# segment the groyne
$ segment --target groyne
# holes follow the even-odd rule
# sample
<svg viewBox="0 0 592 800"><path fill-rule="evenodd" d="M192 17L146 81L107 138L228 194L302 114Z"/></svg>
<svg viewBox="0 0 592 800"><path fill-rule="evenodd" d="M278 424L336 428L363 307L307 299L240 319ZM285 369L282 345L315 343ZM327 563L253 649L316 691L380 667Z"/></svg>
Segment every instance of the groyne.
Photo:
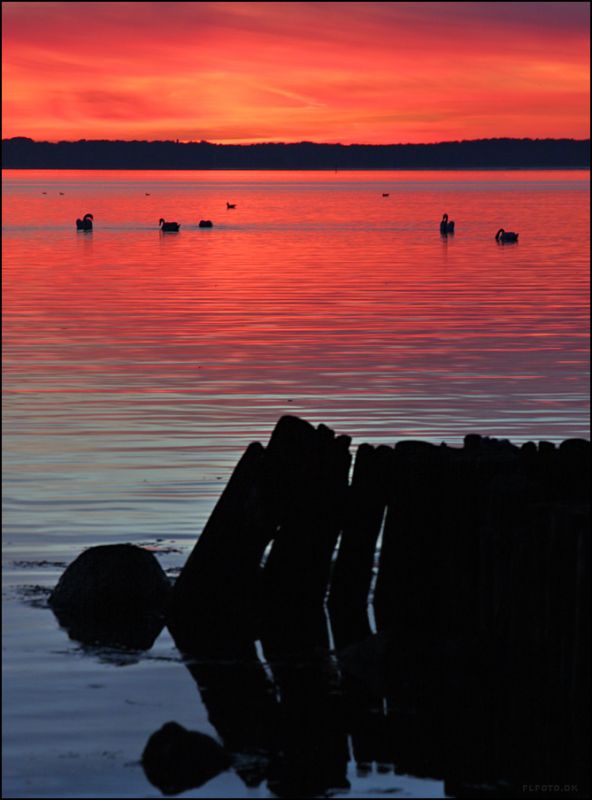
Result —
<svg viewBox="0 0 592 800"><path fill-rule="evenodd" d="M568 794L573 797L589 797L590 555L589 528L590 442L573 439L519 445L470 433L461 448L409 440L393 446L360 444L352 458L350 438L290 416L280 418L267 444L251 443L241 458L171 591L161 593L161 578L153 565L136 565L146 570L146 589L161 605L150 608L146 641L154 641L154 620L165 621L186 663L228 756L220 755L220 768L230 762L248 787L265 780L273 793L281 796L307 796L347 787L348 760L354 758L359 769L378 767L444 780L446 793L456 797ZM177 790L197 785L211 774L199 765L212 746L204 738L170 724L150 739L143 761L149 779ZM71 564L53 593L60 619L70 619L67 601L76 603L77 589L65 580L81 573L94 579L99 592L109 591L109 607L118 608L117 645L130 630L130 646L138 647L133 614L143 614L136 608L119 623L129 595L119 552L112 551L112 580L101 565L107 555L101 551L75 570ZM101 636L107 627L99 598L88 598L88 579L79 593L93 609L97 599L101 608ZM75 637L84 638L79 613L76 618ZM134 581L135 598L144 581L139 573Z"/></svg>

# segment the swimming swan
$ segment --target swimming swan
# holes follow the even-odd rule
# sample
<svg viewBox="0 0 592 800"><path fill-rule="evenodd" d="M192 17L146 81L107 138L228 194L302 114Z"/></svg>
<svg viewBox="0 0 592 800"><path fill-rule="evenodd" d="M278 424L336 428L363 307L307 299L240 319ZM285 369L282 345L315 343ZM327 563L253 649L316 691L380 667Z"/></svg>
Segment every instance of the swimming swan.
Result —
<svg viewBox="0 0 592 800"><path fill-rule="evenodd" d="M179 223L175 222L165 222L165 220L161 218L159 221L159 225L161 226L162 231L178 232L180 227Z"/></svg>
<svg viewBox="0 0 592 800"><path fill-rule="evenodd" d="M506 242L517 242L519 234L514 232L507 232L502 228L498 230L494 238L499 242L505 243Z"/></svg>
<svg viewBox="0 0 592 800"><path fill-rule="evenodd" d="M455 224L454 221L448 221L448 215L445 213L440 224L440 232L443 234L454 233L454 228Z"/></svg>
<svg viewBox="0 0 592 800"><path fill-rule="evenodd" d="M76 224L77 230L84 230L88 231L93 229L93 215L89 213L84 215L83 219L77 219Z"/></svg>

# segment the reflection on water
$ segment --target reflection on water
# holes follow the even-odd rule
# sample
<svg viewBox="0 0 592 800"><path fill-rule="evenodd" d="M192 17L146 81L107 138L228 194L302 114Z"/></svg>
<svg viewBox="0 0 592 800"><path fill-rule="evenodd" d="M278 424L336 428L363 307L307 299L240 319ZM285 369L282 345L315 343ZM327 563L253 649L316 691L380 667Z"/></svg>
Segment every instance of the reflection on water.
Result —
<svg viewBox="0 0 592 800"><path fill-rule="evenodd" d="M324 173L4 172L3 258L4 547L13 564L29 560L69 563L83 548L98 544L166 539L182 553L168 557L166 567L178 567L204 525L229 473L249 441L265 439L282 413L296 414L353 436L354 442L387 443L406 438L457 443L470 431L520 441L588 436L588 172ZM296 752L310 766L299 775L303 792L313 772L335 786L344 777L344 740L361 770L371 762L403 765L406 743L421 735L444 741L457 709L425 710L405 688L391 697L352 684L326 653L307 672L312 707L268 651L269 672L242 674L191 666L214 727L230 749L256 753L249 768L280 792L290 783ZM38 630L20 630L7 657L14 707L26 706L15 736L30 742L44 728L55 673L72 669L68 656L51 655L54 673L14 674ZM253 711L261 725L246 724L214 698L240 691L241 682L266 701ZM64 731L79 715L78 701L58 693ZM327 777L296 732L304 730L332 765ZM425 745L425 774L455 779L462 771L436 768ZM493 238L500 227L520 232L519 243L501 247ZM385 724L398 744L396 754L379 751ZM90 211L94 217L93 232L76 232L75 220ZM159 218L181 222L178 235L159 232ZM442 213L455 220L455 236L440 236ZM15 580L31 584L30 574L15 566ZM491 710L495 730L511 730ZM335 751L327 754L327 731L334 732ZM496 693L487 696L488 709L499 707ZM212 229L199 229L199 219L212 219ZM32 765L23 758L19 774L28 774ZM121 791L121 775L110 796Z"/></svg>
<svg viewBox="0 0 592 800"><path fill-rule="evenodd" d="M406 437L456 443L470 430L520 441L587 436L588 314L588 172L474 173L305 173L21 172L5 172L4 269L5 519L23 547L60 543L71 526L90 543L166 533L181 541L190 540L206 519L220 486L248 442L266 437L281 413L294 413L352 435L355 441L387 443ZM521 232L519 245L498 247L493 236L501 226ZM94 214L93 234L75 232L75 219L88 211ZM164 236L157 227L160 217L181 222L180 234ZM445 210L456 223L455 236L440 237L439 224ZM198 229L201 218L213 219L213 229ZM231 195L237 209L225 208Z"/></svg>
<svg viewBox="0 0 592 800"><path fill-rule="evenodd" d="M545 670L534 657L524 672L512 665L512 656L493 647L467 649L466 644L429 640L400 643L378 636L375 643L369 641L345 651L338 661L323 642L304 650L275 651L264 663L258 660L255 650L236 659L209 659L207 652L187 665L198 687L209 718L230 759L216 758L219 772L231 766L247 788L265 787L276 797L326 796L332 792L349 793L348 762L356 764L359 796L364 796L363 781L377 772L390 776L390 792L398 791L398 774L443 780L447 797L516 797L524 785L569 786L573 796L587 796L586 724L574 720L550 688ZM186 731L179 745L180 730L166 738L162 729L158 735L164 739L158 752L152 735L142 761L148 778L167 795L202 785L214 775L208 753L214 742L202 736L192 740ZM373 680L371 651L380 652L386 680L381 686Z"/></svg>

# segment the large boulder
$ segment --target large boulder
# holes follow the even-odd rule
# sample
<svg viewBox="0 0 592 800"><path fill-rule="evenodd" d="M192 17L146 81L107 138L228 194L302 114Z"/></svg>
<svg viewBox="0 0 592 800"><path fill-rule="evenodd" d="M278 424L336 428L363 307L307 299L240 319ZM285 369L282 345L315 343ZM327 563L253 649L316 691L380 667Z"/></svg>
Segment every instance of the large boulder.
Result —
<svg viewBox="0 0 592 800"><path fill-rule="evenodd" d="M171 587L168 579L154 555L139 547L127 544L92 547L85 551L68 566L49 598L49 604L61 625L66 628L71 638L90 644L101 644L140 649L149 649L164 626L168 598Z"/></svg>

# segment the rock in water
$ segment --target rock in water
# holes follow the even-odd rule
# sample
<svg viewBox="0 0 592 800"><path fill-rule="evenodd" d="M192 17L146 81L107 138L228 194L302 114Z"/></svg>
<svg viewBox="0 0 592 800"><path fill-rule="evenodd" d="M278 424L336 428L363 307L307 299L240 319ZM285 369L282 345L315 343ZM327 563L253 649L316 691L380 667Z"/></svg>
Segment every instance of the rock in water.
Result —
<svg viewBox="0 0 592 800"><path fill-rule="evenodd" d="M200 786L231 766L231 759L227 752L211 737L201 733L187 730L176 722L167 722L149 738L142 756L142 763L147 779L165 795L177 794Z"/></svg>
<svg viewBox="0 0 592 800"><path fill-rule="evenodd" d="M170 582L153 554L137 546L123 544L92 547L85 551L67 567L49 598L49 604L61 625L66 628L71 638L89 644L101 644L127 647L134 649L149 649L164 626Z"/></svg>

